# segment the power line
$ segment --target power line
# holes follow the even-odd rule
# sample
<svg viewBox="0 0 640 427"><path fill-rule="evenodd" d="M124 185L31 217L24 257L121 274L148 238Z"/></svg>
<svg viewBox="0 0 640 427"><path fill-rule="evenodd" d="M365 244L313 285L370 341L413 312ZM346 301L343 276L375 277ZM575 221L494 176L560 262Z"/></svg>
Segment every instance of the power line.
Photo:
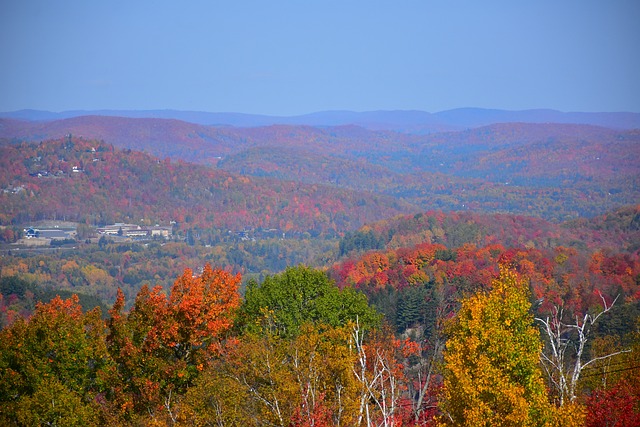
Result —
<svg viewBox="0 0 640 427"><path fill-rule="evenodd" d="M582 368L584 369L602 369L620 365L628 364L628 361L624 360L622 360L614 363L604 364L599 364L601 365L595 364L585 367ZM614 357L611 357L607 360L611 360ZM602 359L606 361L607 359L606 359ZM626 353L622 353L620 354L624 354Z"/></svg>
<svg viewBox="0 0 640 427"><path fill-rule="evenodd" d="M636 366L634 366L621 369L614 370L606 372L606 374L610 374L620 372L631 370L640 369L640 365ZM581 378L597 376L602 375L602 373L592 373L590 374L581 376Z"/></svg>

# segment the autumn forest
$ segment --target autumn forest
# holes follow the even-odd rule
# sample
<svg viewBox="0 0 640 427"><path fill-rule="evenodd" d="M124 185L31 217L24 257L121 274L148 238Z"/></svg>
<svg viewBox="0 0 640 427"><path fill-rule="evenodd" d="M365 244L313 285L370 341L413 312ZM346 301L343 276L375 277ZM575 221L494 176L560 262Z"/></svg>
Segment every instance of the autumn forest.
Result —
<svg viewBox="0 0 640 427"><path fill-rule="evenodd" d="M640 131L634 127L568 123L503 122L442 129L384 127L384 123L333 125L212 126L167 118L83 116L50 120L0 118L0 424L10 426L372 426L640 426Z"/></svg>

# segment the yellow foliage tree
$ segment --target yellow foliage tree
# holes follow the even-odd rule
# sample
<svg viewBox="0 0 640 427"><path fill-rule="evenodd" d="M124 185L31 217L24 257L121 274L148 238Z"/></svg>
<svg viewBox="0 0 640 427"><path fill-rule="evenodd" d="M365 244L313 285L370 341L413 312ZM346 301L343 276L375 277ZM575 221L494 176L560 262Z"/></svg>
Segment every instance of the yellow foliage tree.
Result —
<svg viewBox="0 0 640 427"><path fill-rule="evenodd" d="M356 356L349 345L349 327L335 328L324 325L303 324L299 335L291 339L285 339L275 334L256 335L250 334L243 336L242 340L230 340L219 358L201 376L195 386L189 389L183 402L180 422L184 425L227 425L231 426L266 425L285 427L312 425L318 427L330 425L339 426L356 426L360 387L352 373Z"/></svg>
<svg viewBox="0 0 640 427"><path fill-rule="evenodd" d="M441 407L443 413L441 425L474 426L542 426L551 425L554 411L548 401L539 363L540 352L542 345L538 331L533 324L533 317L530 311L528 284L514 272L502 266L500 278L493 281L491 291L479 293L461 301L461 308L448 327L449 337L444 354L444 383Z"/></svg>

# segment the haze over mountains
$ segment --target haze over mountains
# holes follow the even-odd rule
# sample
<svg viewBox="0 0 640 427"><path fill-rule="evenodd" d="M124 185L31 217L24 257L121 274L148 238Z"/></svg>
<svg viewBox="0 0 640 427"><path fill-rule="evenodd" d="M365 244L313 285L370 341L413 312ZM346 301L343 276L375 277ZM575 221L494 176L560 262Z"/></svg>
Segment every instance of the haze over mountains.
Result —
<svg viewBox="0 0 640 427"><path fill-rule="evenodd" d="M428 133L477 127L497 123L565 123L588 124L619 129L640 128L640 113L615 112L611 113L583 112L564 112L548 109L538 109L515 111L473 108L460 108L434 113L411 110L352 112L354 111L325 111L295 116L276 116L236 113L218 113L191 111L165 110L78 110L58 112L35 110L24 110L0 113L0 117L32 121L50 121L92 115L134 118L151 118L174 119L204 125L248 127L266 126L278 124L291 125L330 126L355 125L374 130L384 129L412 133Z"/></svg>

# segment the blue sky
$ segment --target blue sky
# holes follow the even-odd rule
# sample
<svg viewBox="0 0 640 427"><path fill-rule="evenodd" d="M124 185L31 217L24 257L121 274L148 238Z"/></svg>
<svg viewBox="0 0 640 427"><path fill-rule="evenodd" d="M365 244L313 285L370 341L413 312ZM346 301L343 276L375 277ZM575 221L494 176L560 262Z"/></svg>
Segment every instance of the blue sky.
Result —
<svg viewBox="0 0 640 427"><path fill-rule="evenodd" d="M640 111L640 2L636 0L436 1L388 0L230 1L6 0L0 1L0 112L29 108L56 111L79 109L169 109L290 115L326 110L351 110L355 111L412 109L434 112L461 107L512 109L551 108L566 111Z"/></svg>

